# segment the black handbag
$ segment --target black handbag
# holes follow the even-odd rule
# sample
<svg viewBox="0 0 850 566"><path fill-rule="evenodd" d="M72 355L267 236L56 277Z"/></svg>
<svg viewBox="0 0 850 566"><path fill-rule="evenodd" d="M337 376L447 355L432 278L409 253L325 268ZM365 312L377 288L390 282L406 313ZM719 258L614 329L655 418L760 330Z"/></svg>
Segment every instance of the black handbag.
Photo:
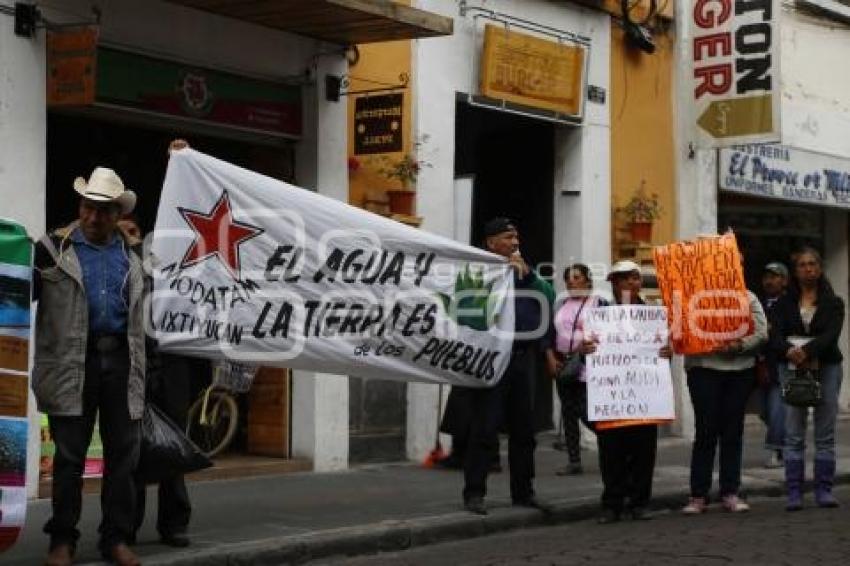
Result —
<svg viewBox="0 0 850 566"><path fill-rule="evenodd" d="M584 364L584 358L582 354L578 353L571 353L566 355L563 363L555 379L560 383L563 384L571 383L577 380Z"/></svg>
<svg viewBox="0 0 850 566"><path fill-rule="evenodd" d="M585 362L584 355L578 352L572 352L575 327L587 300L586 296L577 312L570 330L570 352L566 354L562 365L555 378L559 384L564 385L577 381Z"/></svg>
<svg viewBox="0 0 850 566"><path fill-rule="evenodd" d="M818 405L821 401L822 395L818 369L812 368L797 368L792 375L782 386L782 398L786 404L797 407L810 407Z"/></svg>

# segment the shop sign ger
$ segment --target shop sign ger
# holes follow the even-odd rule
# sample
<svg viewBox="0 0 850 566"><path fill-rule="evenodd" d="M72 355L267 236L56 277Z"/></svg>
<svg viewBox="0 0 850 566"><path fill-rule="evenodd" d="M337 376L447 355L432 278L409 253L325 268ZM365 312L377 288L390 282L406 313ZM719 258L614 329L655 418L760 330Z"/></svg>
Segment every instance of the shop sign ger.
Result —
<svg viewBox="0 0 850 566"><path fill-rule="evenodd" d="M551 111L570 116L582 115L584 87L585 47L554 42L526 34L509 31L499 26L487 25L485 29L483 53L481 67L481 94L487 97Z"/></svg>
<svg viewBox="0 0 850 566"><path fill-rule="evenodd" d="M354 139L356 155L396 152L402 151L402 137L403 93L375 96L365 96L357 99L355 103L355 115L354 120L355 134Z"/></svg>
<svg viewBox="0 0 850 566"><path fill-rule="evenodd" d="M773 198L809 204L850 208L850 160L837 158L777 145L768 144L737 146L719 151L719 182L722 190L757 196Z"/></svg>
<svg viewBox="0 0 850 566"><path fill-rule="evenodd" d="M702 147L725 147L742 143L780 142L779 44L780 38L778 22L781 9L779 0L696 0L691 16L693 94L698 145Z"/></svg>

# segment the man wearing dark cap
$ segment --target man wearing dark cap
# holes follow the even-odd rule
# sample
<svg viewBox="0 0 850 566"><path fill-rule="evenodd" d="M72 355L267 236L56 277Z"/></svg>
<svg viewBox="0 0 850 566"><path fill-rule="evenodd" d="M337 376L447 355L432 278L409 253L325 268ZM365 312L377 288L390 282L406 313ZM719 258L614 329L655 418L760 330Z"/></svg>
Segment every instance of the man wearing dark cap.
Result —
<svg viewBox="0 0 850 566"><path fill-rule="evenodd" d="M550 311L554 296L553 288L527 265L519 251L519 236L515 223L508 219L499 217L491 220L484 225L484 249L506 258L514 271L514 288L520 292L514 297L515 319L515 336L509 365L499 383L493 388L472 390L472 424L464 467L465 483L463 494L465 508L473 513L484 515L488 512L484 502L487 477L494 452L497 448L499 427L505 423L509 437L508 450L511 498L515 506L538 507L533 488L535 446L533 410L534 404L534 367L549 329Z"/></svg>
<svg viewBox="0 0 850 566"><path fill-rule="evenodd" d="M765 347L763 353L759 355L757 369L762 405L761 418L767 428L764 447L769 453L764 465L768 468L778 468L783 466L782 448L784 444L785 430L785 407L782 399L778 376L778 361L769 348ZM772 312L775 305L785 293L788 282L788 271L786 266L779 262L771 262L765 266L762 276L762 292L759 297L768 320L772 320Z"/></svg>

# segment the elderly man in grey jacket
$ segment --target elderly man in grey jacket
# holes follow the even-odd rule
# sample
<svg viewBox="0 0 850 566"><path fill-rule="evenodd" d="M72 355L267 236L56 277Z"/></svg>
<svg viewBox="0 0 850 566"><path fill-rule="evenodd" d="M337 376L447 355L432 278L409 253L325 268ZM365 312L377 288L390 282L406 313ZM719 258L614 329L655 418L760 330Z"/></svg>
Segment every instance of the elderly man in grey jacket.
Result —
<svg viewBox="0 0 850 566"><path fill-rule="evenodd" d="M48 414L50 430L56 449L53 468L52 516L43 529L51 538L46 564L56 566L71 565L79 533L77 526L81 512L82 471L97 415L104 447L105 468L101 500L102 514L99 549L105 558L123 566L140 564L137 556L126 546L133 533L135 509L135 489L133 475L139 457L140 421L144 406L145 351L142 264L136 247L141 243L118 229L118 219L133 210L136 198L112 170L97 167L87 181L79 177L73 186L81 196L78 220L41 238L36 247L34 280L37 309L33 388L40 412Z"/></svg>

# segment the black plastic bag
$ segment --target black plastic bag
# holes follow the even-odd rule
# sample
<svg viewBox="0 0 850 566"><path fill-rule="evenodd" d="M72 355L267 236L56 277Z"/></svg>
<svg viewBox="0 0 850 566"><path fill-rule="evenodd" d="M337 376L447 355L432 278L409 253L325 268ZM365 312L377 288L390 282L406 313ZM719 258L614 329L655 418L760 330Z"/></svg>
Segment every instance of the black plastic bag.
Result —
<svg viewBox="0 0 850 566"><path fill-rule="evenodd" d="M137 471L137 478L145 483L155 483L173 476L189 473L210 467L214 465L176 424L172 421L155 405L147 403L142 420L142 434L140 456Z"/></svg>

